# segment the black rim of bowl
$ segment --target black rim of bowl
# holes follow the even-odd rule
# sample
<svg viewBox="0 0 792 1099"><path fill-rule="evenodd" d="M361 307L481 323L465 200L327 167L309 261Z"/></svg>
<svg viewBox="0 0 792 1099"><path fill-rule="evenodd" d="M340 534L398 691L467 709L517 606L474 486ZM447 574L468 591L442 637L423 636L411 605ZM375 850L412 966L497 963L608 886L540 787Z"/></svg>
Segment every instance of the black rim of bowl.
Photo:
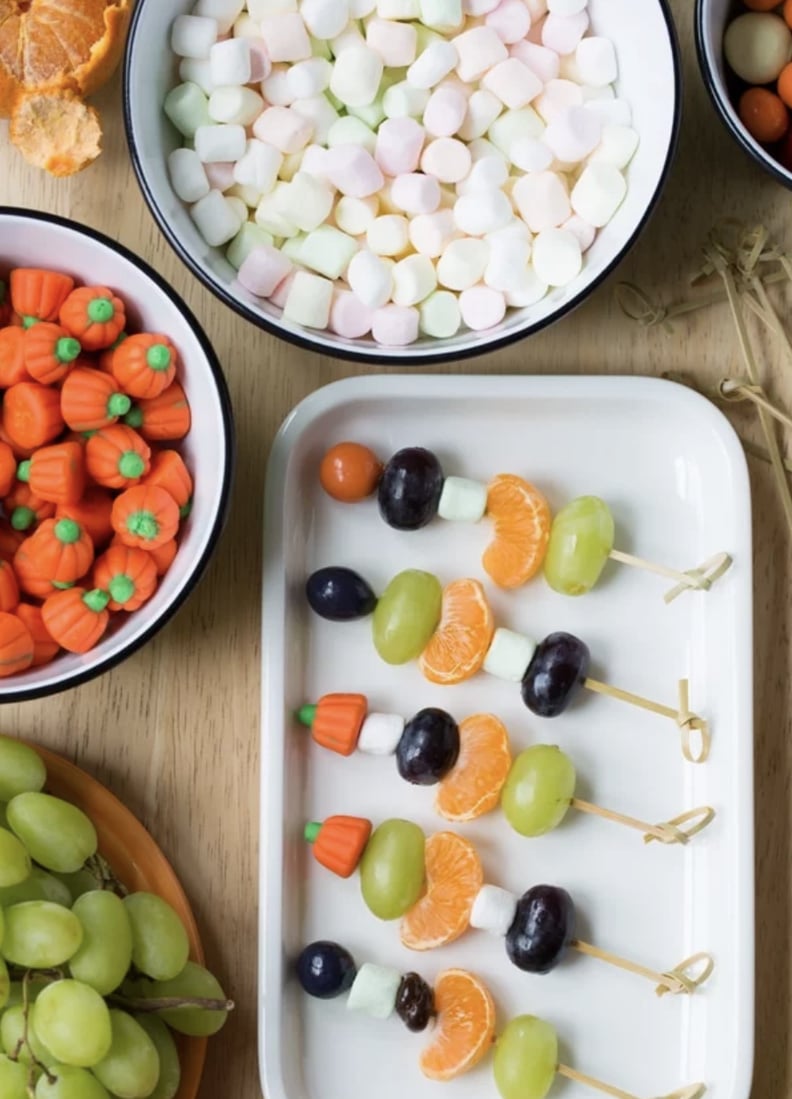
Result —
<svg viewBox="0 0 792 1099"><path fill-rule="evenodd" d="M705 12L705 0L696 0L696 7L694 23L696 47L701 74L710 99L722 121L733 137L754 162L771 174L788 189L792 189L792 179L767 153L767 158L763 157L749 141L746 131L728 109L716 88L714 79L705 44L704 16Z"/></svg>
<svg viewBox="0 0 792 1099"><path fill-rule="evenodd" d="M452 350L439 350L425 350L385 355L364 347L359 351L343 345L325 347L306 335L290 332L256 313L208 276L183 245L159 207L147 182L138 151L131 115L131 60L143 11L148 0L138 0L132 19L125 52L123 74L123 113L128 146L136 177L147 204L161 231L181 260L201 283L237 314L273 336L306 350L360 364L401 368L452 363L498 350L551 326L574 310L603 283L630 251L654 212L672 167L679 139L682 104L682 77L679 44L668 0L657 0L667 27L673 62L675 103L671 134L665 163L646 210L627 241L601 273L552 315L501 336L464 349Z"/></svg>
<svg viewBox="0 0 792 1099"><path fill-rule="evenodd" d="M141 648L172 619L195 589L204 574L216 547L228 515L235 462L235 432L232 406L226 381L218 359L205 333L193 313L166 281L143 260L123 245L92 228L69 219L29 209L0 205L0 217L9 216L56 225L90 238L118 254L146 275L183 315L197 338L206 357L217 390L224 430L225 469L218 508L205 550L191 574L171 602L151 626L117 653L88 668L68 674L51 684L38 687L5 688L0 679L0 704L42 698L82 685L117 666ZM2 245L0 241L0 258L2 258Z"/></svg>

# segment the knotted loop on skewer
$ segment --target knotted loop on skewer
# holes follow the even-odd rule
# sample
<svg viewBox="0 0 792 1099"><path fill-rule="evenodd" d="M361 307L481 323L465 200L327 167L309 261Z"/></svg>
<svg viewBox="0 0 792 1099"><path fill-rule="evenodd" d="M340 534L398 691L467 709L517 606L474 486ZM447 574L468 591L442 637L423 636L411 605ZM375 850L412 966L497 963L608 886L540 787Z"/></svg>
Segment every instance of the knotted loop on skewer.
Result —
<svg viewBox="0 0 792 1099"><path fill-rule="evenodd" d="M686 845L691 838L703 830L711 823L715 816L715 810L709 806L699 806L658 825L654 825L644 833L644 840L647 844L655 840L668 845L673 844Z"/></svg>
<svg viewBox="0 0 792 1099"><path fill-rule="evenodd" d="M689 710L689 684L687 679L680 679L679 684L679 707L677 717L677 724L681 731L681 741L683 757L689 762L696 763L704 763L710 754L711 744L711 737L708 722ZM694 751L694 743L698 750Z"/></svg>
<svg viewBox="0 0 792 1099"><path fill-rule="evenodd" d="M707 952L699 952L684 960L672 970L662 974L663 981L658 984L655 991L659 998L668 993L673 994L692 994L708 980L714 970L714 960Z"/></svg>
<svg viewBox="0 0 792 1099"><path fill-rule="evenodd" d="M734 378L722 378L718 385L718 395L722 400L735 403L747 400L766 411L770 415L792 430L792 418L784 411L770 401L763 387L759 384L755 384L746 379Z"/></svg>
<svg viewBox="0 0 792 1099"><path fill-rule="evenodd" d="M713 556L696 568L684 571L677 570L613 548L609 554L610 558L620 563L645 570L677 581L677 585L664 596L665 603L670 603L686 590L709 591L713 584L731 567L732 559L727 553L720 553Z"/></svg>

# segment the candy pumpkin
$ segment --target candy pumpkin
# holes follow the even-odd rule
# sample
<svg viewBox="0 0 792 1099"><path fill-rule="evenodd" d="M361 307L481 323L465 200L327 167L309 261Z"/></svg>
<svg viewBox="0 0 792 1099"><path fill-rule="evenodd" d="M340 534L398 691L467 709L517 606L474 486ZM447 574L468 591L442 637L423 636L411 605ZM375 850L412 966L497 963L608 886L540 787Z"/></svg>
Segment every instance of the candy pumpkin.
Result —
<svg viewBox="0 0 792 1099"><path fill-rule="evenodd" d="M74 288L74 280L65 274L44 269L19 267L10 272L10 290L11 304L15 313L21 318L23 327L28 328L38 322L53 322L57 320L61 306ZM0 60L0 72L3 64Z"/></svg>
<svg viewBox="0 0 792 1099"><path fill-rule="evenodd" d="M114 423L131 409L131 401L128 396L120 392L114 378L102 371L81 367L71 370L61 389L61 413L66 424L75 431L81 432L98 430Z"/></svg>
<svg viewBox="0 0 792 1099"><path fill-rule="evenodd" d="M21 382L12 386L6 391L3 403L3 422L5 430L12 441L25 448L33 449L51 442L63 431L64 425L60 410L60 395L57 390L31 382Z"/></svg>
<svg viewBox="0 0 792 1099"><path fill-rule="evenodd" d="M32 667L38 667L48 664L58 653L61 647L52 638L44 624L40 607L27 603L20 603L14 613L25 625L29 631L33 642L33 656Z"/></svg>
<svg viewBox="0 0 792 1099"><path fill-rule="evenodd" d="M143 479L141 483L148 485L157 485L165 489L174 498L180 509L186 507L191 499L193 488L192 478L180 454L173 450L163 450L153 456L149 472Z"/></svg>
<svg viewBox="0 0 792 1099"><path fill-rule="evenodd" d="M15 555L20 545L25 539L23 533L18 531L13 528L7 518L3 518L0 522L0 558L9 561L13 561Z"/></svg>
<svg viewBox="0 0 792 1099"><path fill-rule="evenodd" d="M111 519L113 497L110 491L98 485L91 485L85 491L80 500L74 503L58 505L55 512L55 518L70 518L76 521L86 530L92 541L96 551L102 550L110 541L114 534Z"/></svg>
<svg viewBox="0 0 792 1099"><path fill-rule="evenodd" d="M189 404L183 389L179 383L174 382L156 398L140 400L135 404L125 418L124 422L138 429L145 439L152 441L170 441L182 439L188 434L191 426L191 416Z"/></svg>
<svg viewBox="0 0 792 1099"><path fill-rule="evenodd" d="M124 544L144 549L154 550L175 537L179 523L179 507L168 492L158 486L139 485L129 489L117 496L113 504L112 519L114 529Z"/></svg>
<svg viewBox="0 0 792 1099"><path fill-rule="evenodd" d="M69 518L44 520L31 537L29 551L42 576L54 583L75 582L86 574L92 565L94 557L94 547L89 535L77 521Z"/></svg>
<svg viewBox="0 0 792 1099"><path fill-rule="evenodd" d="M135 485L149 472L151 451L148 445L135 430L123 424L115 424L100 430L88 440L85 450L87 471L93 480L106 487L120 489Z"/></svg>
<svg viewBox="0 0 792 1099"><path fill-rule="evenodd" d="M342 878L350 877L358 865L372 832L371 822L364 818L341 815L328 817L324 822L311 822L305 826L304 837L312 846L312 851L315 859L324 867Z"/></svg>
<svg viewBox="0 0 792 1099"><path fill-rule="evenodd" d="M171 385L175 377L177 364L177 353L167 337L157 334L142 333L128 337L115 351L112 360L112 372L123 391L136 398L143 399L155 398Z"/></svg>
<svg viewBox="0 0 792 1099"><path fill-rule="evenodd" d="M178 549L178 544L175 538L166 542L159 546L146 549L156 566L158 576L161 577L167 572L174 560Z"/></svg>
<svg viewBox="0 0 792 1099"><path fill-rule="evenodd" d="M95 287L81 287L72 291L61 307L59 315L60 322L67 331L78 340L86 351L98 351L110 347L116 340L122 331L126 321L124 303L105 287Z"/></svg>
<svg viewBox="0 0 792 1099"><path fill-rule="evenodd" d="M26 370L30 377L44 386L56 384L64 379L80 355L81 347L79 341L72 337L65 328L55 323L41 322L24 332L23 349Z"/></svg>
<svg viewBox="0 0 792 1099"><path fill-rule="evenodd" d="M29 376L25 366L24 345L26 332L22 327L9 326L0 330L0 387L7 388L21 381L27 380Z"/></svg>
<svg viewBox="0 0 792 1099"><path fill-rule="evenodd" d="M66 504L75 503L81 499L85 485L85 458L83 446L76 442L60 442L37 450L30 459L20 463L17 474L19 479L28 483L33 494L43 500L56 504Z"/></svg>
<svg viewBox="0 0 792 1099"><path fill-rule="evenodd" d="M21 619L12 613L0 612L0 677L7 677L23 671L30 667L34 658L34 649L33 640L27 627Z"/></svg>
<svg viewBox="0 0 792 1099"><path fill-rule="evenodd" d="M41 611L43 623L53 640L70 652L81 654L87 652L96 645L103 635L109 622L109 614L106 608L110 600L108 593L97 590L87 591L83 588L75 587L68 590L54 593L45 600Z"/></svg>
<svg viewBox="0 0 792 1099"><path fill-rule="evenodd" d="M98 369L106 373L112 373L112 361L115 350L127 339L129 334L122 331L114 342L100 354L95 364Z"/></svg>
<svg viewBox="0 0 792 1099"><path fill-rule="evenodd" d="M157 568L150 554L141 549L119 544L111 547L95 562L93 576L94 587L110 594L109 609L113 611L123 610L130 612L139 608L155 593L158 582Z"/></svg>
<svg viewBox="0 0 792 1099"><path fill-rule="evenodd" d="M13 565L20 590L30 597L43 600L47 598L56 591L74 587L74 582L56 584L44 576L37 561L30 551L32 540L32 536L25 539L18 548L13 559Z"/></svg>
<svg viewBox="0 0 792 1099"><path fill-rule="evenodd" d="M21 532L28 531L42 521L52 517L56 511L53 503L45 501L34 495L27 483L17 479L12 487L11 492L3 498L3 507L7 517L13 529Z"/></svg>

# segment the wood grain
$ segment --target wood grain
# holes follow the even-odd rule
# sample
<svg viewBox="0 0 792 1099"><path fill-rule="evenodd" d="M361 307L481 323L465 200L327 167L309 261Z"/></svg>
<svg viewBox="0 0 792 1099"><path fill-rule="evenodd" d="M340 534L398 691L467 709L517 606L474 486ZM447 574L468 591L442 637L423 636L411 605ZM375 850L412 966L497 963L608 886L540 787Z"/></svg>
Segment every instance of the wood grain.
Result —
<svg viewBox="0 0 792 1099"><path fill-rule="evenodd" d="M211 1044L201 1099L259 1097L256 1040L256 955L261 526L265 461L273 435L289 408L314 389L337 378L366 370L286 346L241 321L198 284L163 241L138 191L124 146L119 79L98 100L107 128L106 150L98 164L75 180L56 182L27 167L0 132L0 202L35 207L83 221L117 238L147 259L174 285L201 319L225 367L235 405L239 436L239 465L231 519L207 577L178 617L144 650L103 678L56 699L10 706L2 712L2 730L38 741L74 758L112 788L150 829L178 869L203 933L209 962L239 1006L233 1022ZM654 289L667 302L683 293L685 276L697 267L700 241L716 219L727 216L766 223L781 240L792 244L789 193L757 169L726 135L703 90L693 47L692 0L673 0L684 55L685 91L683 134L676 165L657 213L619 272L568 320L529 341L459 367L466 372L655 374L680 369L709 384L740 368L727 307L714 307L676 325L673 333L640 330L622 316L612 297L615 280L628 278ZM790 698L790 547L768 465L752 459L755 549L757 873L757 1059L754 1099L788 1096L792 1090L790 945L792 854ZM765 381L781 405L792 409L790 366L768 347ZM729 413L745 436L761 442L754 414L738 406Z"/></svg>

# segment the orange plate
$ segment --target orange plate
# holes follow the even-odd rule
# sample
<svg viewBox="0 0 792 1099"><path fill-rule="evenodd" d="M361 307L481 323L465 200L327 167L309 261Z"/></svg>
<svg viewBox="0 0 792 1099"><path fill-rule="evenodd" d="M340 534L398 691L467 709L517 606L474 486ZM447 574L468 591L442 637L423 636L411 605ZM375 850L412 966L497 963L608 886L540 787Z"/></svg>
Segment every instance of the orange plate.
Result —
<svg viewBox="0 0 792 1099"><path fill-rule="evenodd" d="M84 811L94 823L99 839L99 850L122 882L132 891L145 891L156 893L171 905L181 918L188 935L191 959L203 965L204 955L196 922L187 898L173 869L149 833L120 800L94 778L69 761L37 745L32 745L46 763L48 777L45 790L74 804ZM175 1099L195 1099L200 1084L206 1053L206 1039L173 1034L178 1046L181 1064L181 1083Z"/></svg>

